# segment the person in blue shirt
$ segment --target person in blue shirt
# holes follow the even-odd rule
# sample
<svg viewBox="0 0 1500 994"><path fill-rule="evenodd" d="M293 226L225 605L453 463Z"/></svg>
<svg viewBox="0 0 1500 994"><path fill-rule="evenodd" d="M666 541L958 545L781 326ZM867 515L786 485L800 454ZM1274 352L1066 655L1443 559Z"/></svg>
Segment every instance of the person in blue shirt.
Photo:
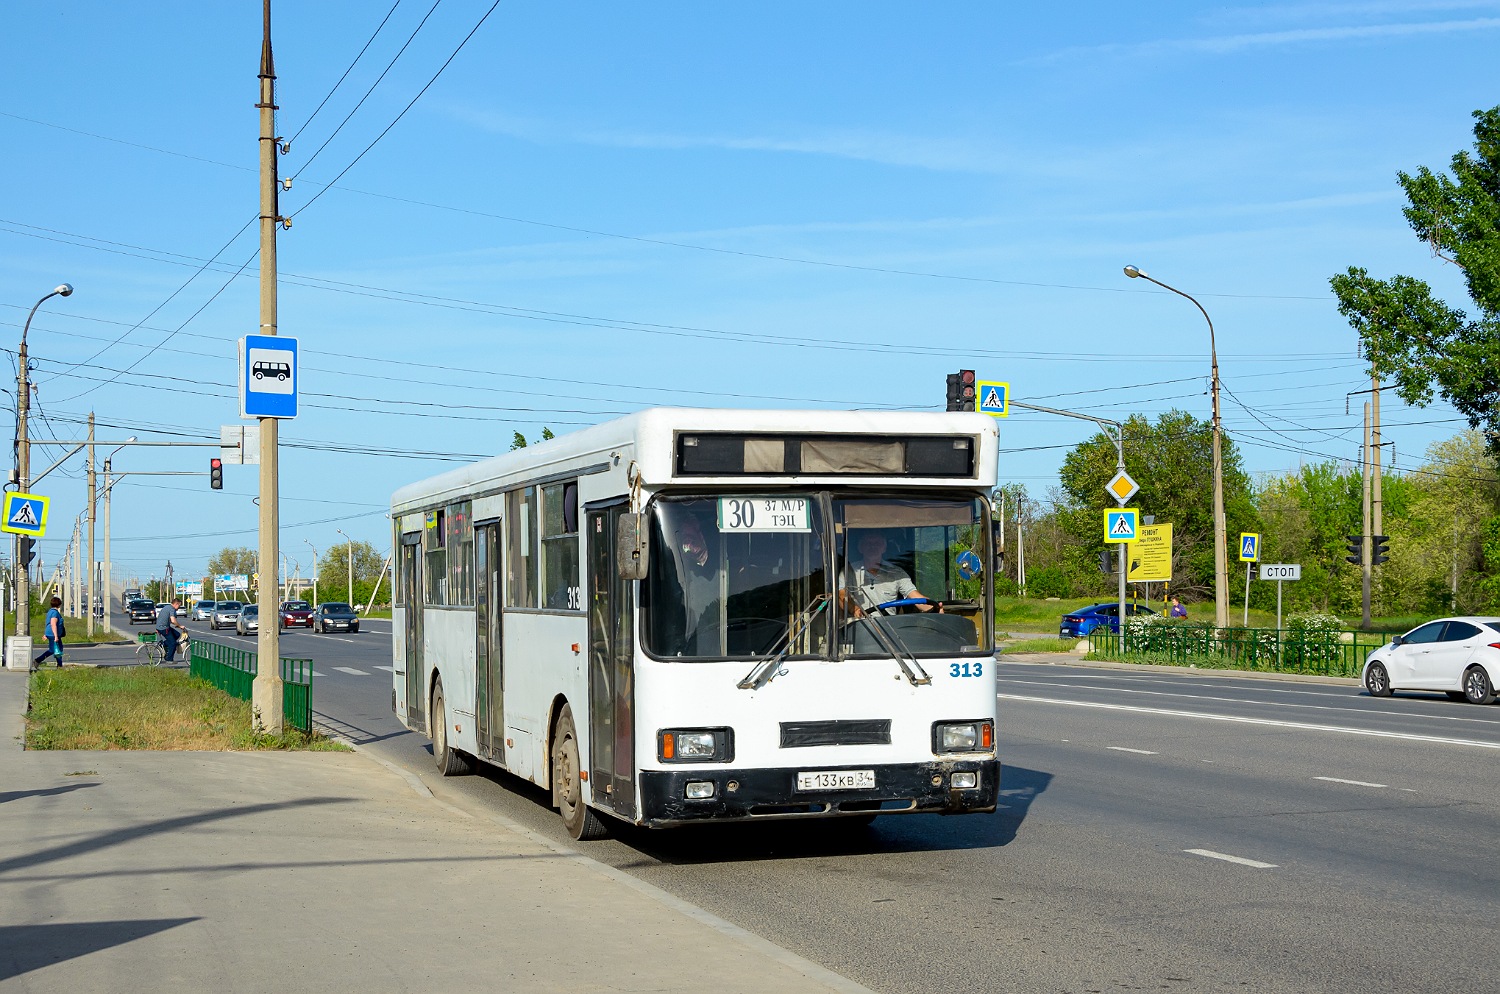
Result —
<svg viewBox="0 0 1500 994"><path fill-rule="evenodd" d="M170 663L174 661L179 642L186 634L186 628L176 619L176 610L181 604L180 599L174 598L170 604L163 604L158 607L155 620L155 626L158 638L165 649L164 661Z"/></svg>
<svg viewBox="0 0 1500 994"><path fill-rule="evenodd" d="M35 670L44 664L49 657L55 658L55 665L59 667L63 666L63 623L60 609L62 602L59 597L55 596L50 599L50 606L44 621L43 632L49 648L35 657L31 669Z"/></svg>
<svg viewBox="0 0 1500 994"><path fill-rule="evenodd" d="M1171 598L1171 605L1169 617L1187 619L1187 612L1176 595Z"/></svg>

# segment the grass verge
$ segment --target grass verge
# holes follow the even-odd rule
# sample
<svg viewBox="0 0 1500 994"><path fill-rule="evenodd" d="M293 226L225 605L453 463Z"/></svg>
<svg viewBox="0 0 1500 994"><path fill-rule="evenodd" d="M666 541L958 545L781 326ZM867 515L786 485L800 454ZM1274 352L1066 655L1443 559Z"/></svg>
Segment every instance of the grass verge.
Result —
<svg viewBox="0 0 1500 994"><path fill-rule="evenodd" d="M1053 637L1029 639L1002 643L1000 647L1003 653L1028 652L1046 652L1065 653L1072 652L1080 640L1076 639L1066 639Z"/></svg>
<svg viewBox="0 0 1500 994"><path fill-rule="evenodd" d="M257 735L250 730L251 704L233 698L183 671L154 667L67 668L41 671L32 677L25 741L27 749L84 750L126 749L220 751L279 750L347 751L347 747L316 733L310 734L289 727L282 735Z"/></svg>

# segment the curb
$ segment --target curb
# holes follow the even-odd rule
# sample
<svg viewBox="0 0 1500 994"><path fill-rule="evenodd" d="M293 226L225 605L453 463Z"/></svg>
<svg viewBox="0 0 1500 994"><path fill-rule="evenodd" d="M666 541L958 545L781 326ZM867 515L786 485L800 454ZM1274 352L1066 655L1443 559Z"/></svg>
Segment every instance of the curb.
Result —
<svg viewBox="0 0 1500 994"><path fill-rule="evenodd" d="M745 946L755 953L787 966L808 978L843 994L876 994L871 989L838 974L675 895L555 841L500 814L483 809L467 810L437 797L419 776L353 743L348 743L357 755L384 767L406 782L417 794L463 816L484 818L560 856L583 865L592 871L623 885L664 906Z"/></svg>

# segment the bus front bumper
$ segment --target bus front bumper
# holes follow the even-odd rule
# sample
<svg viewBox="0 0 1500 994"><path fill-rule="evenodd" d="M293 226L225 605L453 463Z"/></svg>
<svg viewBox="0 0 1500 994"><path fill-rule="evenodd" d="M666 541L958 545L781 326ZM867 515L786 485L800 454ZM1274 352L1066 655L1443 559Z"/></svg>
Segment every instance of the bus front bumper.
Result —
<svg viewBox="0 0 1500 994"><path fill-rule="evenodd" d="M937 760L921 763L837 767L820 765L798 768L758 769L712 769L642 771L639 776L642 823L652 827L716 820L809 818L918 813L960 814L994 812L1000 786L1001 764L997 758ZM824 772L873 771L875 787L861 789L797 790L798 773L813 770ZM710 797L687 797L689 785L714 784ZM974 774L975 787L954 787L954 774Z"/></svg>

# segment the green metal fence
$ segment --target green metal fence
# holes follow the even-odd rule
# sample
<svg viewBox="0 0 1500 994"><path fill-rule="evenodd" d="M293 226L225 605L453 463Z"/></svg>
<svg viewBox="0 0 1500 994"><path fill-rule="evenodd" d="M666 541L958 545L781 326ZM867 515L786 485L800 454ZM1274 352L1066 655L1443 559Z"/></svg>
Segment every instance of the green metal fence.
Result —
<svg viewBox="0 0 1500 994"><path fill-rule="evenodd" d="M1390 633L1362 632L1308 632L1299 630L1234 628L1218 629L1211 626L1146 625L1132 628L1123 634L1097 629L1089 635L1090 654L1103 659L1171 665L1354 677L1359 676L1368 653L1389 641Z"/></svg>
<svg viewBox="0 0 1500 994"><path fill-rule="evenodd" d="M258 670L258 654L234 646L212 641L191 639L190 673L241 700L252 701L252 686ZM280 664L283 687L283 713L288 723L307 732L311 731L312 659L281 657Z"/></svg>

